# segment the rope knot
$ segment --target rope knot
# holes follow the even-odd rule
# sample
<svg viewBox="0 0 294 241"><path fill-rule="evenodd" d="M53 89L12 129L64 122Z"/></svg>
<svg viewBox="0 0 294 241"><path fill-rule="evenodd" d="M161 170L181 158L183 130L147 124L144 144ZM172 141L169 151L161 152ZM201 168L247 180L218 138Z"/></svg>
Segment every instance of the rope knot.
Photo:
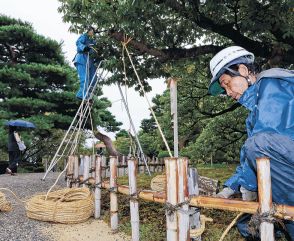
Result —
<svg viewBox="0 0 294 241"><path fill-rule="evenodd" d="M277 223L281 224L282 228L284 226L280 219L275 218L274 215L276 212L276 205L274 202L273 205L271 209L267 212L262 213L261 214L259 209L258 212L252 216L248 224L248 229L250 233L254 236L259 236L259 230L260 224L264 222L271 223Z"/></svg>

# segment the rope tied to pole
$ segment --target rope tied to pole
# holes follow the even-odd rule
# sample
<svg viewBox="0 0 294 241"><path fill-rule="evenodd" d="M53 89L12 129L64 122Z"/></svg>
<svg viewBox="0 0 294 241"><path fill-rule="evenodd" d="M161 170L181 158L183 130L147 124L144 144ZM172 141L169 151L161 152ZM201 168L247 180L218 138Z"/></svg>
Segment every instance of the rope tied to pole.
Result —
<svg viewBox="0 0 294 241"><path fill-rule="evenodd" d="M117 187L111 187L107 190L111 193L118 193Z"/></svg>
<svg viewBox="0 0 294 241"><path fill-rule="evenodd" d="M138 189L140 190L136 190L138 191L131 194L129 194L129 197L130 201L138 201L139 199L139 195L143 189Z"/></svg>
<svg viewBox="0 0 294 241"><path fill-rule="evenodd" d="M168 202L166 202L164 208L167 212L167 215L170 216L173 214L175 213L173 212L180 211L184 211L181 208L185 205L189 204L190 203L190 199L189 199L185 201L177 204L175 205L172 204ZM187 214L189 214L188 212Z"/></svg>
<svg viewBox="0 0 294 241"><path fill-rule="evenodd" d="M258 210L258 212L253 215L252 216L248 224L248 229L250 233L254 236L258 236L259 232L259 228L261 223L265 222L270 223L277 223L279 224L285 229L284 223L279 219L275 217L274 216L274 215L277 211L277 206L274 202L272 205L272 207L268 212L260 213L260 210Z"/></svg>

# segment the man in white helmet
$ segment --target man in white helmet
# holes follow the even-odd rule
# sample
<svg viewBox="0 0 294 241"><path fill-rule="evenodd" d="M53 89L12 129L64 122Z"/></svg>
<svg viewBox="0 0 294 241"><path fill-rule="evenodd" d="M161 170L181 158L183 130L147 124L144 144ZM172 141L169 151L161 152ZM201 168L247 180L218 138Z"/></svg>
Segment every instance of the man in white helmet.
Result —
<svg viewBox="0 0 294 241"><path fill-rule="evenodd" d="M285 204L294 206L294 71L277 68L267 70L257 74L254 63L254 55L243 48L238 46L232 46L222 50L213 57L210 62L210 69L213 76L209 88L210 95L226 94L234 99L250 111L246 123L248 138L241 149L240 158L240 166L238 166L235 173L230 179L226 181L224 189L216 195L219 197L228 198L241 191L243 200L255 200L257 196L256 158L266 156L270 158L273 202L280 204ZM259 240L258 237L253 237L248 231L248 222L251 216L247 215L240 219L237 225L239 230L244 237L250 240ZM291 221L284 221L286 228L289 235L288 239L294 241L294 223Z"/></svg>

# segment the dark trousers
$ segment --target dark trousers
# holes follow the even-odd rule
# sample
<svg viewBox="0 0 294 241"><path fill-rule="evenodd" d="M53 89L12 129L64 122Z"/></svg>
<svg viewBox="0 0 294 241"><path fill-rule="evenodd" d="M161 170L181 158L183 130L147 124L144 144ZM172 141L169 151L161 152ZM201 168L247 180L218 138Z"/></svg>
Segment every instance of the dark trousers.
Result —
<svg viewBox="0 0 294 241"><path fill-rule="evenodd" d="M12 172L16 173L17 171L17 165L21 160L21 153L18 149L17 151L9 151L9 167L8 167Z"/></svg>

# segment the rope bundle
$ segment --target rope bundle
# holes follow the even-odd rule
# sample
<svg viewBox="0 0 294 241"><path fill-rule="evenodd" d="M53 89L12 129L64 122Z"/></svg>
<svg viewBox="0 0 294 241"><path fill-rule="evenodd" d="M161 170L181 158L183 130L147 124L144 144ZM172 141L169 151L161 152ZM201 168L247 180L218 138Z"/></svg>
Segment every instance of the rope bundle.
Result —
<svg viewBox="0 0 294 241"><path fill-rule="evenodd" d="M164 175L158 175L153 178L152 178L151 182L151 186L150 184L152 190L155 191L161 192L165 190L166 188L166 176Z"/></svg>
<svg viewBox="0 0 294 241"><path fill-rule="evenodd" d="M90 191L86 188L68 188L49 193L47 197L43 194L37 195L33 197L26 203L26 207L27 215L30 218L39 220L44 221L48 221L69 224L74 223L78 223L86 221L93 213L94 209L94 205L93 196Z"/></svg>
<svg viewBox="0 0 294 241"><path fill-rule="evenodd" d="M12 210L12 208L11 203L10 203L7 201L4 193L0 192L0 211L7 212Z"/></svg>

